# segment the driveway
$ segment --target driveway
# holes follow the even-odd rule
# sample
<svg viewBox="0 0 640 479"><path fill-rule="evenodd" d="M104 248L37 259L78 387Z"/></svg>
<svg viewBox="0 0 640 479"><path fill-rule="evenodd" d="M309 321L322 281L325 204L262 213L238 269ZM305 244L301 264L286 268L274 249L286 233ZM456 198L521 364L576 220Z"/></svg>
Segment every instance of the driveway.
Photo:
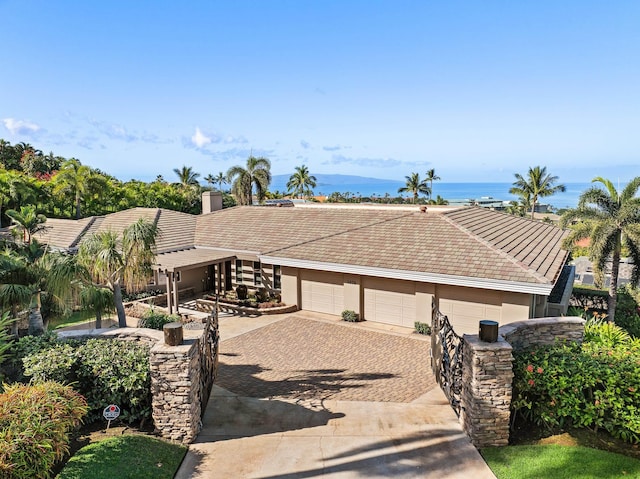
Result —
<svg viewBox="0 0 640 479"><path fill-rule="evenodd" d="M281 317L243 318L222 318L219 375L203 419L203 428L175 478L260 478L265 479L320 478L467 478L482 479L495 477L462 431L456 417L434 380L429 367L429 341L408 331L384 332L370 330L366 324L350 325L325 316L299 312Z"/></svg>

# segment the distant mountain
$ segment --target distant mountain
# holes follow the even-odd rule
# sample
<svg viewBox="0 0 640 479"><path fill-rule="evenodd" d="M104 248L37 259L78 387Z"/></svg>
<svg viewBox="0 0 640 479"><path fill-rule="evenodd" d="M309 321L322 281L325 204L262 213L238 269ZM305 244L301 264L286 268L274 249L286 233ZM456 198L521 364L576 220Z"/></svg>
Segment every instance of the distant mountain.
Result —
<svg viewBox="0 0 640 479"><path fill-rule="evenodd" d="M318 187L325 185L337 186L342 185L364 185L387 184L394 181L385 179L373 178L351 175L329 174L313 174L316 178ZM286 185L291 175L274 175L272 179L272 184L282 184ZM396 181L398 183L403 183L400 181Z"/></svg>

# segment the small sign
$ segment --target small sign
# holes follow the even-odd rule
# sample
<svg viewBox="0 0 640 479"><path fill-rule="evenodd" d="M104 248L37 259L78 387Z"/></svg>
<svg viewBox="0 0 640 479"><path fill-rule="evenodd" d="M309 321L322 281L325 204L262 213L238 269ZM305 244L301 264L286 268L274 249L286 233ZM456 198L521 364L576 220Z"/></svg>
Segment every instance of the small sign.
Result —
<svg viewBox="0 0 640 479"><path fill-rule="evenodd" d="M119 417L121 411L120 410L119 406L113 404L108 406L104 409L103 414L104 418L109 421L113 420Z"/></svg>

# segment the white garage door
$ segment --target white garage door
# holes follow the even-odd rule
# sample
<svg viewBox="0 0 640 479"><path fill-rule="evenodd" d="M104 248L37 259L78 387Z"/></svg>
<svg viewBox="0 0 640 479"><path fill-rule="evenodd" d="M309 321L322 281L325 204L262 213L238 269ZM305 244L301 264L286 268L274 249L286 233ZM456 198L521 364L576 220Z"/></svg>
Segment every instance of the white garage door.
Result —
<svg viewBox="0 0 640 479"><path fill-rule="evenodd" d="M458 335L467 334L478 334L480 320L489 320L500 321L501 317L501 307L493 304L488 304L477 301L466 301L462 299L450 299L440 298L439 303L439 310L448 317L455 331Z"/></svg>
<svg viewBox="0 0 640 479"><path fill-rule="evenodd" d="M343 275L339 273L333 273L308 271L302 273L301 280L302 309L305 310L319 312L336 315L340 315L344 308L344 292Z"/></svg>
<svg viewBox="0 0 640 479"><path fill-rule="evenodd" d="M364 316L365 320L413 328L416 320L416 307L415 284L407 281L388 280L376 278L367 278L363 281L364 291Z"/></svg>

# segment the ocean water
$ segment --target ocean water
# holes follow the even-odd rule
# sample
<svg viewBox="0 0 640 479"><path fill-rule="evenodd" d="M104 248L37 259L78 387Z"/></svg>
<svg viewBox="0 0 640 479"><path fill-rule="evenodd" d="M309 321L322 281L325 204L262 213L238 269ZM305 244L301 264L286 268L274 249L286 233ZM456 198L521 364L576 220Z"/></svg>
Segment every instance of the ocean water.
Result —
<svg viewBox="0 0 640 479"><path fill-rule="evenodd" d="M500 200L508 201L518 199L517 197L508 193L513 183L460 183L435 181L433 185L433 198L439 195L447 200L474 199L485 197L490 197ZM401 181L376 180L369 182L347 183L326 181L317 181L317 187L313 189L315 195L328 195L334 192L344 193L348 192L359 197L383 196L387 193L392 197L398 197L398 189L405 184ZM572 208L577 206L579 195L592 185L591 183L565 183L566 191L562 193L558 193L550 197L540 198L539 203L549 204L556 208ZM275 178L269 188L272 191L286 191L286 180Z"/></svg>

